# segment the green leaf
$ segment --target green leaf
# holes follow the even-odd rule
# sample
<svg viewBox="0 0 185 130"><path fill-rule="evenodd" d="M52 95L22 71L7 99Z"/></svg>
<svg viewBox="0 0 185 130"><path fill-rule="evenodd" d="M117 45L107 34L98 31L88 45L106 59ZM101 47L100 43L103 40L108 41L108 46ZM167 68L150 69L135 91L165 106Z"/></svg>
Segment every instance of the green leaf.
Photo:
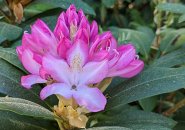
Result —
<svg viewBox="0 0 185 130"><path fill-rule="evenodd" d="M175 51L171 51L173 52L167 54L163 56L158 59L155 60L151 66L152 67L172 67L178 65L184 64L185 62L185 57L184 59L185 55L185 48L181 48Z"/></svg>
<svg viewBox="0 0 185 130"><path fill-rule="evenodd" d="M116 3L117 0L102 0L102 3L108 8L113 8L115 3Z"/></svg>
<svg viewBox="0 0 185 130"><path fill-rule="evenodd" d="M29 4L29 5L24 8L24 17L27 19L43 12L54 8L54 6L51 6L51 4L43 2L38 2L36 1Z"/></svg>
<svg viewBox="0 0 185 130"><path fill-rule="evenodd" d="M50 9L53 8L53 9L55 8L59 8L66 9L72 4L74 4L77 8L78 9L82 9L85 13L93 15L95 15L95 13L92 7L87 4L81 0L66 0L68 1L64 0L51 0L53 1L49 0L38 0L31 3L34 4L38 4L42 3L40 4L44 3L44 7L37 7L36 10L38 11L34 11L38 13L39 12L38 9L41 8L40 12L44 10ZM48 3L51 6L49 7L48 8Z"/></svg>
<svg viewBox="0 0 185 130"><path fill-rule="evenodd" d="M4 48L0 47L0 58L1 58L5 60L11 64L15 66L21 70L25 72L26 72L22 65L21 64L19 60L16 52L15 49L11 48Z"/></svg>
<svg viewBox="0 0 185 130"><path fill-rule="evenodd" d="M5 61L1 59L0 60L0 84L0 93L7 94L5 95L16 97L22 98L35 102L44 106L47 106L45 101L41 101L39 95L38 97L38 92L39 94L40 90L39 86L36 86L31 89L32 90L27 90L20 85L20 82L21 76L26 75L21 71L17 69L13 66Z"/></svg>
<svg viewBox="0 0 185 130"><path fill-rule="evenodd" d="M35 117L41 117L45 119L47 119L54 120L54 116L52 112L51 112L47 109L37 104L27 100L18 98L4 97L0 97L0 109L3 110L11 111L16 113L20 115L23 115Z"/></svg>
<svg viewBox="0 0 185 130"><path fill-rule="evenodd" d="M185 14L182 14L179 18L178 23L180 23L185 22Z"/></svg>
<svg viewBox="0 0 185 130"><path fill-rule="evenodd" d="M147 111L151 111L156 107L158 100L158 96L155 96L151 97L140 100L139 101L140 106L144 109L143 110Z"/></svg>
<svg viewBox="0 0 185 130"><path fill-rule="evenodd" d="M135 124L135 122L130 123L126 124L119 122L120 123L116 123L113 121L108 121L99 123L95 125L96 127L99 126L115 126L119 125L120 126L124 126L130 128L132 129L130 130L173 130L170 128L168 128L160 125L156 123L152 124L153 123L148 123L147 119L146 121L145 119L146 123L144 122L140 122L140 124Z"/></svg>
<svg viewBox="0 0 185 130"><path fill-rule="evenodd" d="M112 88L113 88L122 83L125 79L124 79L120 77L115 77L113 78L111 83L105 91L106 94L106 90L107 91Z"/></svg>
<svg viewBox="0 0 185 130"><path fill-rule="evenodd" d="M160 48L159 49L161 50L162 54L163 54L167 53L169 49L172 45L173 42L178 38L179 34L175 31L172 31L168 33L163 37L165 38L162 38L160 44Z"/></svg>
<svg viewBox="0 0 185 130"><path fill-rule="evenodd" d="M1 121L0 129L3 130L11 130L13 127L13 130L45 130L50 129L48 130L53 130L50 120L41 120L37 118L34 118L26 116L22 116L12 112L6 111L0 111L0 123Z"/></svg>
<svg viewBox="0 0 185 130"><path fill-rule="evenodd" d="M84 130L131 130L131 129L123 127L113 126L114 127L108 126L104 127L97 127L86 129Z"/></svg>
<svg viewBox="0 0 185 130"><path fill-rule="evenodd" d="M157 124L152 124L144 123L140 125L134 124L135 125L131 124L127 126L131 126L131 128L133 128L135 130L173 130L170 128L164 127Z"/></svg>
<svg viewBox="0 0 185 130"><path fill-rule="evenodd" d="M8 24L4 22L0 22L0 36L4 37L5 38L10 41L17 39L22 33L22 29L19 27L9 24Z"/></svg>
<svg viewBox="0 0 185 130"><path fill-rule="evenodd" d="M131 25L135 24L144 25L146 24L146 22L143 18L142 16L141 18L141 12L139 10L132 8L130 11L129 9L130 17L132 21L130 24ZM148 20L147 22L149 22Z"/></svg>
<svg viewBox="0 0 185 130"><path fill-rule="evenodd" d="M142 32L129 29L123 29L115 27L110 27L110 29L115 37L119 40L120 38L122 39L121 42L127 43L132 42L130 43L134 44L137 50L140 50L140 52L147 60L149 56L150 47L152 43L153 38L152 41L145 32Z"/></svg>
<svg viewBox="0 0 185 130"><path fill-rule="evenodd" d="M0 129L3 130L12 130L10 129L17 130L46 130L46 129L39 126L38 126L24 122L20 122L20 121L8 118L0 118L0 124L1 122Z"/></svg>
<svg viewBox="0 0 185 130"><path fill-rule="evenodd" d="M58 16L56 15L52 16L48 16L41 19L44 21L45 21L45 22L50 28L52 31L54 29L57 23Z"/></svg>
<svg viewBox="0 0 185 130"><path fill-rule="evenodd" d="M122 110L119 111L119 113L115 114L114 111L109 112L109 111L101 113L98 114L93 117L96 121L97 123L94 124L94 126L121 126L133 129L133 130L145 129L147 130L150 129L154 130L154 128L158 128L162 130L162 129L167 128L172 128L175 126L176 122L171 119L155 113L142 111L141 110L133 109L131 108L133 107L128 107L124 108L123 106Z"/></svg>
<svg viewBox="0 0 185 130"><path fill-rule="evenodd" d="M183 29L173 30L166 30L164 37L162 38L160 44L160 48L159 48L163 55L164 54L165 54L172 50L176 47L176 42L177 42L179 38L183 37L185 34L185 29L181 28Z"/></svg>
<svg viewBox="0 0 185 130"><path fill-rule="evenodd" d="M0 44L7 40L4 36L0 35Z"/></svg>
<svg viewBox="0 0 185 130"><path fill-rule="evenodd" d="M54 30L55 27L57 22L58 16L59 15L54 15L50 16L45 16L40 19L43 20L51 30ZM31 22L25 23L24 30L28 31L29 33L31 31L30 26L31 25L32 25L36 22L34 21L33 21L30 23ZM19 44L22 42L20 40L19 43L16 44Z"/></svg>
<svg viewBox="0 0 185 130"><path fill-rule="evenodd" d="M148 37L148 39L152 42L154 40L155 36L155 34L152 29L146 26L138 26L137 29L140 33L141 32L145 33Z"/></svg>
<svg viewBox="0 0 185 130"><path fill-rule="evenodd" d="M173 120L176 120L178 122L174 129L175 130L181 130L185 129L185 115L184 117L185 113L185 106L183 107L176 112L173 118L175 119Z"/></svg>
<svg viewBox="0 0 185 130"><path fill-rule="evenodd" d="M115 88L115 87L108 92L108 94L110 98L108 101L106 110L112 109L126 104L128 103L142 99L153 96L174 91L184 87L185 85L185 70L182 66L182 68L151 68L143 72L139 75L134 78L124 81L124 82Z"/></svg>
<svg viewBox="0 0 185 130"><path fill-rule="evenodd" d="M12 43L9 47L9 48L16 49L16 47L21 45L22 43L22 39L18 40Z"/></svg>
<svg viewBox="0 0 185 130"><path fill-rule="evenodd" d="M156 6L158 7L156 7L158 10L171 12L174 13L178 13L182 14L185 13L185 6L183 4L177 3L162 3Z"/></svg>

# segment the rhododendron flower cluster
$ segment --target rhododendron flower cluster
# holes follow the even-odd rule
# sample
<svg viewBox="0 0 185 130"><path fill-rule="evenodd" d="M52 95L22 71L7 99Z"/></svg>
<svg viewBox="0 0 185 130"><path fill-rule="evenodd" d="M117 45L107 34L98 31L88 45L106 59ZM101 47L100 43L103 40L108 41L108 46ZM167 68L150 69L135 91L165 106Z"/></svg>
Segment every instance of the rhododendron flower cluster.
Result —
<svg viewBox="0 0 185 130"><path fill-rule="evenodd" d="M110 31L98 35L98 26L96 22L89 23L82 10L76 11L75 5L71 5L66 12L62 12L58 19L56 26L53 33L42 20L37 20L33 26L31 26L31 34L25 32L22 41L22 45L16 48L20 60L25 68L30 74L21 78L21 85L29 90L33 84L40 83L44 83L47 85L40 91L40 96L43 100L49 96L54 94L59 95L67 99L73 98L78 105L85 108L90 112L96 112L104 110L107 101L105 97L98 87L92 87L93 84L99 83L106 78L110 77L119 76L125 78L129 78L135 76L143 69L144 63L137 58L136 51L132 44L118 46L116 41Z"/></svg>

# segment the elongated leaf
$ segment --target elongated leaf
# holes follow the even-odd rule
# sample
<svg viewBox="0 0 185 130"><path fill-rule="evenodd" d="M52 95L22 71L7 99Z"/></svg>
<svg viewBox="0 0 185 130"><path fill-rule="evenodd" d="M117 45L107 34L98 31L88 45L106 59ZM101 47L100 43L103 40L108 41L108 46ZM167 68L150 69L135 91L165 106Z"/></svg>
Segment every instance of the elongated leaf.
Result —
<svg viewBox="0 0 185 130"><path fill-rule="evenodd" d="M21 64L16 53L15 49L11 48L4 48L0 47L0 58L4 59L5 60L11 64L17 67L25 72L26 72L22 65Z"/></svg>
<svg viewBox="0 0 185 130"><path fill-rule="evenodd" d="M131 129L123 127L119 127L115 126L112 127L108 126L110 127L106 126L108 127L97 127L86 129L87 130L131 130Z"/></svg>
<svg viewBox="0 0 185 130"><path fill-rule="evenodd" d="M108 101L106 110L112 109L131 102L139 100L145 98L164 93L166 93L174 91L184 87L185 85L185 70L182 66L182 68L152 68L145 71L138 76L129 80L124 81L122 84L117 87L115 87L109 91L109 96L111 97Z"/></svg>
<svg viewBox="0 0 185 130"><path fill-rule="evenodd" d="M107 122L102 122L95 125L96 126L113 126L118 125L122 126L122 125L131 129L132 130L173 130L170 128L165 127L155 124L149 124L151 123L147 124L149 123L138 124L140 125L131 123L129 124L124 124L120 122L121 123L115 123L111 121L105 121Z"/></svg>
<svg viewBox="0 0 185 130"><path fill-rule="evenodd" d="M171 12L174 13L178 13L182 14L185 13L185 6L183 4L175 3L162 3L156 6L158 7L156 7L158 10Z"/></svg>
<svg viewBox="0 0 185 130"><path fill-rule="evenodd" d="M162 129L167 128L172 128L175 126L176 122L169 118L167 118L161 115L150 112L147 112L135 109L132 109L132 107L123 107L120 111L119 113L115 114L114 111L109 112L111 113L104 112L100 114L95 115L94 119L97 121L97 125L96 123L95 126L121 126L129 128L134 129L134 130L142 128L143 129L150 129L154 130L154 128L158 128L162 130Z"/></svg>
<svg viewBox="0 0 185 130"><path fill-rule="evenodd" d="M34 12L39 13L42 11L43 11L54 8L61 8L66 9L72 4L74 4L77 8L78 9L83 9L84 12L88 14L95 15L95 13L93 9L94 8L92 8L87 4L81 0L66 0L68 1L64 0L51 0L53 1L47 0L38 0L31 3L31 4L35 5L34 6L39 4L40 6L43 2L45 6L41 8L41 7L36 8L36 11ZM50 7L48 6L49 4L50 6ZM32 11L33 13L33 10Z"/></svg>
<svg viewBox="0 0 185 130"><path fill-rule="evenodd" d="M144 33L149 37L147 38L151 40L149 41L153 41L155 37L155 34L152 29L146 26L139 26L138 25L137 30Z"/></svg>
<svg viewBox="0 0 185 130"><path fill-rule="evenodd" d="M181 48L177 50L167 54L154 61L154 63L150 66L159 67L172 67L178 65L184 64L185 62L185 57L184 59L185 55L185 48Z"/></svg>
<svg viewBox="0 0 185 130"><path fill-rule="evenodd" d="M139 101L140 106L144 109L143 110L147 111L151 111L156 107L158 100L158 96L152 96L154 97L150 97L140 100Z"/></svg>
<svg viewBox="0 0 185 130"><path fill-rule="evenodd" d="M22 39L18 40L17 41L12 43L9 47L13 49L16 49L16 47L21 45L22 41Z"/></svg>
<svg viewBox="0 0 185 130"><path fill-rule="evenodd" d="M181 23L185 21L185 14L181 15L179 18L178 23Z"/></svg>
<svg viewBox="0 0 185 130"><path fill-rule="evenodd" d="M54 120L54 116L52 112L51 112L45 108L37 104L27 100L23 99L15 98L5 97L1 97L0 100L0 109L2 110L6 110L14 112L18 114L23 115L37 117L41 117L47 119Z"/></svg>
<svg viewBox="0 0 185 130"><path fill-rule="evenodd" d="M4 42L5 40L6 42L6 38L4 36L0 35L0 44Z"/></svg>
<svg viewBox="0 0 185 130"><path fill-rule="evenodd" d="M24 122L21 122L17 120L14 120L9 118L5 118L1 119L0 117L0 124L1 122L0 129L3 130L12 130L10 129L17 130L46 130L46 129L39 126L38 126Z"/></svg>
<svg viewBox="0 0 185 130"><path fill-rule="evenodd" d="M142 125L138 125L134 124L135 125L131 124L126 125L129 126L135 130L173 130L170 128L164 127L157 124L153 124L143 123Z"/></svg>
<svg viewBox="0 0 185 130"><path fill-rule="evenodd" d="M177 30L171 29L167 29L163 32L164 36L161 40L160 44L160 48L159 48L161 52L163 55L171 51L179 48L180 47L185 44L184 39L185 41L185 29L183 28Z"/></svg>
<svg viewBox="0 0 185 130"><path fill-rule="evenodd" d="M184 117L185 113L185 107L183 107L177 111L174 116L174 120L176 120L178 122L174 129L175 130L183 130L185 127L185 115Z"/></svg>
<svg viewBox="0 0 185 130"><path fill-rule="evenodd" d="M98 124L103 124L99 126L121 126L121 125L119 125L118 123L124 123L120 119L119 117L121 117L122 113L126 113L131 111L135 111L138 110L138 107L137 106L133 106L131 107L131 106L129 106L128 104L124 105L120 107L117 107L108 111L103 111L103 112L101 112L94 115L94 116L90 116L89 120L88 121L86 125L88 127L96 126L97 122ZM107 122L112 122L112 125L106 125L105 122L107 123ZM114 121L112 120L114 118ZM117 115L120 115L120 116ZM118 119L117 116L118 116Z"/></svg>
<svg viewBox="0 0 185 130"><path fill-rule="evenodd" d="M115 3L116 3L117 0L102 0L102 3L108 8L113 8Z"/></svg>
<svg viewBox="0 0 185 130"><path fill-rule="evenodd" d="M58 15L54 15L50 16L42 17L41 20L43 20L51 30L55 30L53 29L55 28L58 17ZM31 31L30 25L32 25L36 22L34 21L33 20L30 24L30 22L26 23L23 29L29 32ZM21 45L21 41L18 42L20 43L16 43L19 45Z"/></svg>
<svg viewBox="0 0 185 130"><path fill-rule="evenodd" d="M30 90L28 90L24 89L20 84L20 79L22 75L24 75L25 74L21 71L17 69L13 66L5 61L1 59L0 60L0 84L0 93L2 93L10 96L22 98L35 102L44 106L46 106L45 101L41 101L39 95L38 97L38 92L39 94L40 90L39 86L32 87L34 88Z"/></svg>
<svg viewBox="0 0 185 130"><path fill-rule="evenodd" d="M122 83L125 79L124 79L120 77L115 77L113 78L111 83L105 91L106 94L106 90L107 91L116 86Z"/></svg>
<svg viewBox="0 0 185 130"><path fill-rule="evenodd" d="M130 43L134 44L137 49L141 51L140 52L144 57L145 55L146 60L148 58L148 54L150 50L150 45L151 47L152 41L154 39L150 39L146 33L138 31L127 29L123 29L115 27L110 27L110 29L115 37L117 38L115 39L119 39L119 38L124 35L125 37L125 39L122 39L127 43L132 42ZM122 42L124 42L123 40Z"/></svg>
<svg viewBox="0 0 185 130"><path fill-rule="evenodd" d="M162 54L164 54L168 52L170 47L171 47L174 41L178 38L179 34L177 31L170 31L172 32L167 33L161 41L160 44L160 49L162 52Z"/></svg>
<svg viewBox="0 0 185 130"><path fill-rule="evenodd" d="M43 2L38 2L36 1L29 4L29 5L24 8L24 16L25 18L29 18L41 13L48 10L55 8L55 6L51 6L51 4Z"/></svg>
<svg viewBox="0 0 185 130"><path fill-rule="evenodd" d="M96 15L93 8L86 3L81 0L67 0L69 1L63 0L53 0L53 2L55 5L60 7L66 9L70 6L68 5L74 4L77 8L78 9L82 9L85 13L93 15ZM47 1L52 2L50 0Z"/></svg>
<svg viewBox="0 0 185 130"><path fill-rule="evenodd" d="M12 130L10 129L17 130L45 130L49 129L50 130L54 130L51 125L51 121L50 123L49 120L40 120L35 118L24 116L19 115L15 113L7 111L0 111L0 124L1 122L0 129L3 130Z"/></svg>
<svg viewBox="0 0 185 130"><path fill-rule="evenodd" d="M4 22L0 22L0 34L3 38L4 37L10 41L17 39L22 33L22 29L19 27L9 24L8 24Z"/></svg>

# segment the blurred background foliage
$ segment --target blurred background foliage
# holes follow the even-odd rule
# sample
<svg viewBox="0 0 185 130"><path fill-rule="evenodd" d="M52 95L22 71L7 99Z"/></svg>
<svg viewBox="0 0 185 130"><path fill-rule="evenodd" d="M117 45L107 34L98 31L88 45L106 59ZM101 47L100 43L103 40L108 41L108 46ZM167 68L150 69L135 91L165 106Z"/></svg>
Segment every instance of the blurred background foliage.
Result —
<svg viewBox="0 0 185 130"><path fill-rule="evenodd" d="M134 44L141 59L145 60L145 70L140 75L128 80L119 78L115 78L105 93L111 97L108 101L107 107L105 111L92 115L87 126L124 126L116 129L127 129L125 127L134 129L157 130L169 130L175 126L174 130L185 130L185 67L184 69L185 62L185 0L0 0L0 73L0 90L1 96L10 95L8 96L23 98L37 103L46 106L46 104L41 102L39 97L34 97L32 91L36 93L40 90L32 90L28 92L19 86L20 76L25 74L25 71L20 64L15 53L15 47L21 44L21 37L24 31L30 31L30 27L36 19L40 18L45 21L53 31L58 17L61 12L68 8L72 2L78 9L82 8L90 21L94 19L98 22L100 32L111 30L113 34L120 44L125 44L130 42ZM50 129L57 128L56 124L52 122L39 120L36 123L33 118L28 117L23 121L22 117L7 111L4 112L0 111L0 122L3 124L0 129L4 130L9 129L6 124L12 122L8 119L19 121L10 126L16 129ZM2 107L0 100L0 110L9 110L17 113L17 109L7 108ZM15 124L22 124L21 128ZM162 114L156 116L154 113ZM172 121L171 119L177 122Z"/></svg>

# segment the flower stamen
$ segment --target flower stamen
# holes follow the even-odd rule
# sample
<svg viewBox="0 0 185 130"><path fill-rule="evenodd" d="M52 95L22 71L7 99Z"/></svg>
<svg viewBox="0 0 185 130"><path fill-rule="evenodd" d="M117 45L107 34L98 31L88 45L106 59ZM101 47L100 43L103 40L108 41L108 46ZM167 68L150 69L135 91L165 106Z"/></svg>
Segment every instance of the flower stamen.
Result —
<svg viewBox="0 0 185 130"><path fill-rule="evenodd" d="M71 24L70 27L70 39L73 40L77 30L77 27L75 25Z"/></svg>

